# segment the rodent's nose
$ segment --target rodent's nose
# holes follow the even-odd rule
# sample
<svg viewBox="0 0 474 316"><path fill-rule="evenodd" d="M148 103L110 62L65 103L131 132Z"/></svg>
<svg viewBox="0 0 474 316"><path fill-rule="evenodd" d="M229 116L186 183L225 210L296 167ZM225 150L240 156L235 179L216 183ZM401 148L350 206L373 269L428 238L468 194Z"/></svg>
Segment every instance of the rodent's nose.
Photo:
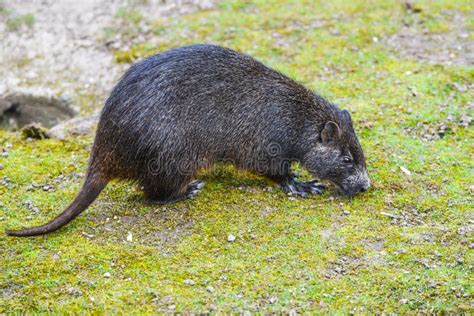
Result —
<svg viewBox="0 0 474 316"><path fill-rule="evenodd" d="M367 184L362 186L361 185L360 192L363 193L361 192L366 192L370 187L370 183Z"/></svg>

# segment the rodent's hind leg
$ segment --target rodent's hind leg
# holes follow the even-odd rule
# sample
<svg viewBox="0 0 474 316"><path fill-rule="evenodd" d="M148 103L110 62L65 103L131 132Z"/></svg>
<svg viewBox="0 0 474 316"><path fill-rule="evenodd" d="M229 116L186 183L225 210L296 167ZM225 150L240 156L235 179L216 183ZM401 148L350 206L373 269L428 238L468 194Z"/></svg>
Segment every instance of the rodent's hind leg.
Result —
<svg viewBox="0 0 474 316"><path fill-rule="evenodd" d="M168 204L177 202L183 200L192 198L200 192L204 186L204 183L199 180L194 180L188 183L184 192L180 194L172 195L165 197L157 192L157 194L150 194L147 192L146 194L150 202L156 204Z"/></svg>
<svg viewBox="0 0 474 316"><path fill-rule="evenodd" d="M204 182L203 182L199 180L192 180L188 185L185 194L185 198L191 198L198 194L202 189L204 186Z"/></svg>
<svg viewBox="0 0 474 316"><path fill-rule="evenodd" d="M280 183L282 188L285 193L289 193L293 195L297 195L301 197L305 198L310 194L321 194L326 187L322 184L317 182L317 180L313 180L304 182L298 182L294 176L290 176Z"/></svg>

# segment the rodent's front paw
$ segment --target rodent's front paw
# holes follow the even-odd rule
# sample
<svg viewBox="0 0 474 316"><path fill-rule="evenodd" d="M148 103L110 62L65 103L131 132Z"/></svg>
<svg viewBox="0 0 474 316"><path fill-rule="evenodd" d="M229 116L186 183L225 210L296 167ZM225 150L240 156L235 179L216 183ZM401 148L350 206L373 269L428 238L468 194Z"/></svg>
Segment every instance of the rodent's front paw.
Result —
<svg viewBox="0 0 474 316"><path fill-rule="evenodd" d="M318 182L319 181L315 179L310 181L300 183L301 186L303 186L305 191L310 193L313 194L321 194L326 187L322 184Z"/></svg>
<svg viewBox="0 0 474 316"><path fill-rule="evenodd" d="M284 192L292 195L296 195L305 198L310 194L321 194L326 187L322 184L317 182L317 180L313 180L305 182L300 182L294 179L290 179L292 180L285 182L282 186Z"/></svg>

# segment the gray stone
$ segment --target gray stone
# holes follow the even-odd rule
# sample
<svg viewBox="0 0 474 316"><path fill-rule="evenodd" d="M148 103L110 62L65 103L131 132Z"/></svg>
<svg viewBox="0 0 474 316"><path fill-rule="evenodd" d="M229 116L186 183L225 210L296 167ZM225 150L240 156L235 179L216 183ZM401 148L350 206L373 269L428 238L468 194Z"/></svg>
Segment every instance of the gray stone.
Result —
<svg viewBox="0 0 474 316"><path fill-rule="evenodd" d="M71 105L70 101L54 94L51 90L42 88L29 88L27 89L19 89L15 91L6 93L0 97L0 128L17 130L31 123L38 123L47 128L55 125L64 120L70 119L76 114Z"/></svg>
<svg viewBox="0 0 474 316"><path fill-rule="evenodd" d="M49 138L54 138L63 140L67 137L72 136L85 135L89 135L93 133L94 128L98 121L98 113L90 116L74 118L67 121L62 122L48 130L47 134Z"/></svg>

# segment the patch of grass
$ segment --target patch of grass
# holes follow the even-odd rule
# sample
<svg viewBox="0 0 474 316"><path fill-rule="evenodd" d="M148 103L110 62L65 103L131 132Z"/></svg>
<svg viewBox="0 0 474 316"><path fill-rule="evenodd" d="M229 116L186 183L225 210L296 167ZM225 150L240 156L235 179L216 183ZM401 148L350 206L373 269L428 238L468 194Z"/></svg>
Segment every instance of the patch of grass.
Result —
<svg viewBox="0 0 474 316"><path fill-rule="evenodd" d="M463 123L463 117L472 116L474 67L464 65L432 65L413 59L402 59L380 39L400 31L407 18L407 12L398 1L311 1L270 2L229 0L221 2L216 9L192 14L179 19L159 21L160 47L142 43L125 52L116 52L117 60L127 62L176 46L198 42L213 42L248 53L291 76L352 112L358 134L366 153L373 188L351 200L336 196L329 190L322 195L304 199L290 198L265 179L223 165L199 177L207 183L202 193L192 200L164 206L149 205L134 185L122 182L111 184L88 210L65 228L48 236L29 239L1 238L0 312L80 312L85 310L98 313L223 312L251 312L374 313L469 313L472 309L472 252L473 136L472 125ZM1 178L0 230L43 223L58 214L73 198L80 187L92 139L80 137L64 141L44 140L29 142L12 132L0 132L0 148L9 153L0 156ZM437 19L444 10L454 10L466 16L474 9L469 1L419 1L422 13ZM450 129L438 138L426 140L424 128L444 123ZM226 241L229 233L237 237L233 243ZM410 170L411 176L401 172L400 167ZM450 28L451 19L440 20ZM196 282L192 286L185 283L188 278ZM54 190L44 191L45 184ZM309 178L303 169L297 171Z"/></svg>
<svg viewBox="0 0 474 316"><path fill-rule="evenodd" d="M24 27L30 28L34 26L35 19L33 14L25 14L23 15L19 15L12 17L8 18L6 22L7 29L11 31L16 31Z"/></svg>
<svg viewBox="0 0 474 316"><path fill-rule="evenodd" d="M116 15L118 18L123 19L123 20L136 25L140 23L143 19L143 15L138 11L129 7L122 7L117 11Z"/></svg>
<svg viewBox="0 0 474 316"><path fill-rule="evenodd" d="M133 41L136 37L138 33L143 33L144 29L148 29L148 24L150 23L136 7L136 6L141 4L144 1L132 1L127 5L119 8L115 14L115 20L113 25L106 28L102 31L100 38L105 42L109 40L114 38L118 34L120 34L121 39L128 41Z"/></svg>

